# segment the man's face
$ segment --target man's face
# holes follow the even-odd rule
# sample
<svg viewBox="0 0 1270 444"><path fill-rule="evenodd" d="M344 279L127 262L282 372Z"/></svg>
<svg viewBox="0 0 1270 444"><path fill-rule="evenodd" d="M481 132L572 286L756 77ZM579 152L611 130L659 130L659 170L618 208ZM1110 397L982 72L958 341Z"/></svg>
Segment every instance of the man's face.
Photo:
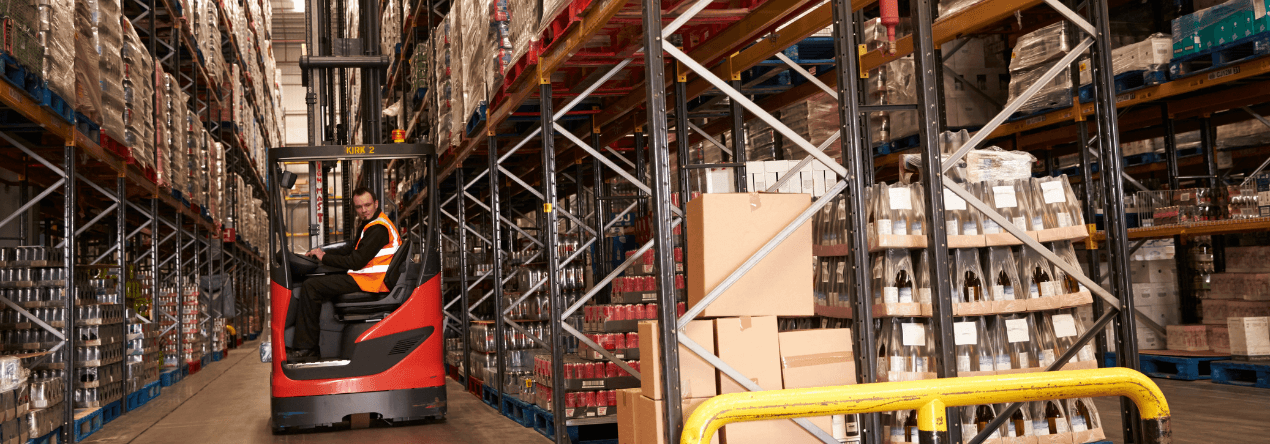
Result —
<svg viewBox="0 0 1270 444"><path fill-rule="evenodd" d="M370 220L377 216L378 203L370 193L355 195L353 198L353 203L355 211L359 218L364 221Z"/></svg>

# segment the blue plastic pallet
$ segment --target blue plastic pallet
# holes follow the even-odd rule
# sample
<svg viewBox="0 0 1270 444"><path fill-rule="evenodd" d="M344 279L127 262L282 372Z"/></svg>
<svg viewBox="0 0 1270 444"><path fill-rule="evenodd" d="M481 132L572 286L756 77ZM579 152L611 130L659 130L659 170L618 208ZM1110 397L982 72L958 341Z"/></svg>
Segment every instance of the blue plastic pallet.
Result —
<svg viewBox="0 0 1270 444"><path fill-rule="evenodd" d="M1203 380L1211 378L1211 362L1225 360L1230 357L1191 357L1169 356L1146 354L1140 354L1139 359L1141 372L1151 377L1168 379L1185 380Z"/></svg>
<svg viewBox="0 0 1270 444"><path fill-rule="evenodd" d="M76 112L74 121L76 129L91 140L96 141L100 140L100 126L82 113Z"/></svg>
<svg viewBox="0 0 1270 444"><path fill-rule="evenodd" d="M1163 158L1159 154L1151 152L1153 153L1146 153L1124 156L1124 165L1128 167L1149 164L1163 161Z"/></svg>
<svg viewBox="0 0 1270 444"><path fill-rule="evenodd" d="M74 437L77 442L83 440L93 433L101 429L103 425L103 409L98 408L92 409L77 409L75 415L73 426Z"/></svg>
<svg viewBox="0 0 1270 444"><path fill-rule="evenodd" d="M205 368L211 363L211 358L213 357L209 354L204 354L201 359L201 364L200 369Z"/></svg>
<svg viewBox="0 0 1270 444"><path fill-rule="evenodd" d="M183 369L176 368L163 371L160 375L160 382L162 387L168 387L173 385L180 381L184 376Z"/></svg>
<svg viewBox="0 0 1270 444"><path fill-rule="evenodd" d="M1205 51L1174 58L1169 65L1169 77L1174 80L1204 73L1210 73L1210 79L1214 79L1237 73L1232 67L1230 72L1223 70L1231 65L1265 55L1270 52L1270 31L1265 31L1230 42Z"/></svg>
<svg viewBox="0 0 1270 444"><path fill-rule="evenodd" d="M1115 95L1118 95L1134 91L1147 86L1157 85L1168 81L1168 77L1166 72L1162 70L1153 71L1143 70L1135 70L1122 73L1115 76L1113 80ZM1078 90L1078 94L1081 103L1087 103L1091 102L1095 99L1094 95L1093 84L1081 86Z"/></svg>
<svg viewBox="0 0 1270 444"><path fill-rule="evenodd" d="M533 426L533 416L529 409L531 405L510 395L503 395L502 410L503 415L524 427L529 428Z"/></svg>
<svg viewBox="0 0 1270 444"><path fill-rule="evenodd" d="M1255 362L1226 360L1211 363L1211 374L1212 382L1224 384L1270 389L1270 362Z"/></svg>
<svg viewBox="0 0 1270 444"><path fill-rule="evenodd" d="M222 352L217 351L212 353L211 358L212 362L217 362L223 359L223 357Z"/></svg>
<svg viewBox="0 0 1270 444"><path fill-rule="evenodd" d="M481 400L487 405L494 408L499 409L498 402L498 392L488 385L482 384L482 393Z"/></svg>
<svg viewBox="0 0 1270 444"><path fill-rule="evenodd" d="M43 436L37 438L33 438L28 441L27 444L52 444L57 443L61 434L61 427L58 427L49 433Z"/></svg>
<svg viewBox="0 0 1270 444"><path fill-rule="evenodd" d="M257 339L258 337L258 333L249 333L245 336L248 341L252 341Z"/></svg>
<svg viewBox="0 0 1270 444"><path fill-rule="evenodd" d="M472 136L474 131L487 119L487 102L481 101L468 120L465 133L468 137Z"/></svg>
<svg viewBox="0 0 1270 444"><path fill-rule="evenodd" d="M566 429L569 436L569 442L576 444L617 444L616 432L617 430L614 424L602 424L591 426L568 426ZM553 414L546 411L535 405L528 405L528 410L532 415L534 420L533 429L549 439L554 440L555 426ZM582 427L592 427L584 437L582 431Z"/></svg>
<svg viewBox="0 0 1270 444"><path fill-rule="evenodd" d="M122 405L122 401L115 401L101 408L102 410L102 423L104 424L109 423L123 414Z"/></svg>

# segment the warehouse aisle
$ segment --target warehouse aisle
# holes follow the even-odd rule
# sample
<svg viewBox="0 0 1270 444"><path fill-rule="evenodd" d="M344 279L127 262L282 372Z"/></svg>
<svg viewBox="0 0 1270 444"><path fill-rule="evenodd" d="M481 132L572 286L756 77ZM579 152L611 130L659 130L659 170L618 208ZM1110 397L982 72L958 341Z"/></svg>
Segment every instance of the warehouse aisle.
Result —
<svg viewBox="0 0 1270 444"><path fill-rule="evenodd" d="M1270 411L1270 394L1266 389L1217 384L1207 381L1183 381L1163 379L1152 379L1161 389L1169 403L1172 419L1173 443L1178 444L1203 444L1221 442L1235 443L1255 441L1270 434L1270 421L1266 421L1258 412ZM1117 398L1097 398L1095 404L1099 410L1105 432L1110 440L1117 444L1123 443L1123 433L1119 429L1121 422Z"/></svg>
<svg viewBox="0 0 1270 444"><path fill-rule="evenodd" d="M269 365L260 362L257 354L258 342L249 342L231 352L227 359L217 362L174 386L164 388L160 397L136 411L126 414L90 436L86 443L305 443L363 442L398 443L475 444L479 443L544 444L550 442L531 429L524 428L503 417L466 392L456 383L449 381L449 418L445 422L393 428L380 428L275 436L269 430Z"/></svg>

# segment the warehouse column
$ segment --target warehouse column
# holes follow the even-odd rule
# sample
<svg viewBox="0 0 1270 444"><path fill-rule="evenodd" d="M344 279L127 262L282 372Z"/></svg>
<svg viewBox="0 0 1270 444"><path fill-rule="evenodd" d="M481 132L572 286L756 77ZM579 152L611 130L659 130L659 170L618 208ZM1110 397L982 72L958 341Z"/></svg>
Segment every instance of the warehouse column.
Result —
<svg viewBox="0 0 1270 444"><path fill-rule="evenodd" d="M66 423L63 427L63 442L75 443L75 431L73 426L74 410L74 403L70 395L75 393L76 369L75 325L76 315L75 311L76 289L76 253L77 240L75 235L77 194L76 163L76 148L73 140L67 140L64 147L64 167L65 189L63 207L63 253L66 273L65 288L65 317L63 327L63 349L60 351L65 358L65 391L66 397L63 404Z"/></svg>
<svg viewBox="0 0 1270 444"><path fill-rule="evenodd" d="M732 157L731 162L743 165L735 168L735 191L740 192L747 192L746 164L746 146L744 122L744 109L740 103L729 98L729 116L731 123ZM737 73L732 73L733 76L728 85L738 91L742 91L741 81Z"/></svg>
<svg viewBox="0 0 1270 444"><path fill-rule="evenodd" d="M1092 53L1092 82L1094 86L1098 143L1100 144L1100 165L1103 189L1105 230L1109 254L1110 285L1112 293L1119 297L1121 304L1119 337L1123 338L1118 345L1117 354L1120 366L1138 370L1136 335L1136 324L1133 295L1128 266L1128 261L1130 254L1127 243L1127 228L1124 216L1124 189L1122 179L1123 169L1115 104L1114 81L1109 25L1110 19L1106 0L1093 0L1090 4L1090 14L1098 35ZM1135 405L1126 398L1121 398L1125 443L1141 443L1139 416Z"/></svg>
<svg viewBox="0 0 1270 444"><path fill-rule="evenodd" d="M565 444L569 442L566 418L561 414L564 410L564 376L563 372L564 346L561 315L565 304L561 297L558 245L558 214L553 207L557 203L556 186L556 165L554 143L555 135L553 113L552 92L549 78L540 78L540 97L541 103L540 116L543 171L542 188L542 223L539 227L543 244L542 248L547 267L547 279L546 288L551 306L550 329L552 364L552 387L561 388L552 391L552 406L557 415L555 422L556 443Z"/></svg>
<svg viewBox="0 0 1270 444"><path fill-rule="evenodd" d="M943 109L940 77L942 61L934 44L931 28L936 4L930 0L918 0L909 2L913 18L914 70L920 74L916 76L917 104L917 116L920 144L923 148L921 171L925 186L925 204L928 209L924 225L928 237L929 270L932 286L932 307L934 311L931 324L934 334L935 348L939 354L936 372L940 378L956 377L954 346L944 346L953 344L952 307L952 293L950 285L949 256L944 210L944 193L940 141L943 118ZM949 423L948 436L961 437L960 409L951 408L946 410Z"/></svg>
<svg viewBox="0 0 1270 444"><path fill-rule="evenodd" d="M506 367L505 357L506 351L506 344L503 339L504 333L502 266L504 259L501 235L501 198L499 184L497 139L492 130L487 139L488 149L488 173L490 200L491 230L491 247L492 263L491 276L493 284L492 294L494 307L494 337L499 339L495 341L497 365L497 372L494 383L499 399L500 410L503 403L503 393L505 389L505 383L503 379Z"/></svg>
<svg viewBox="0 0 1270 444"><path fill-rule="evenodd" d="M459 328L462 340L464 362L469 364L464 365L464 381L470 380L472 374L471 367L471 341L469 333L470 319L468 292L468 257L466 212L467 200L465 196L463 167L460 165L453 171L456 184L458 229L458 259L459 297L461 320ZM503 389L496 386L498 390Z"/></svg>

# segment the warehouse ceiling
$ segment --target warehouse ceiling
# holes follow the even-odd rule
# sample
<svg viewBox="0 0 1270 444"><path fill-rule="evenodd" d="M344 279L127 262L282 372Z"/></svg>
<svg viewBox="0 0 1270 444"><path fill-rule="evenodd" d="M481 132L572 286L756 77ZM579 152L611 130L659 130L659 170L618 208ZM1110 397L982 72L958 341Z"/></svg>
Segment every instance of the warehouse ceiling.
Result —
<svg viewBox="0 0 1270 444"><path fill-rule="evenodd" d="M272 27L272 38L275 46L292 45L299 45L303 42L305 30L304 14L302 10L297 10L296 6L303 7L303 0L271 0L273 8Z"/></svg>

